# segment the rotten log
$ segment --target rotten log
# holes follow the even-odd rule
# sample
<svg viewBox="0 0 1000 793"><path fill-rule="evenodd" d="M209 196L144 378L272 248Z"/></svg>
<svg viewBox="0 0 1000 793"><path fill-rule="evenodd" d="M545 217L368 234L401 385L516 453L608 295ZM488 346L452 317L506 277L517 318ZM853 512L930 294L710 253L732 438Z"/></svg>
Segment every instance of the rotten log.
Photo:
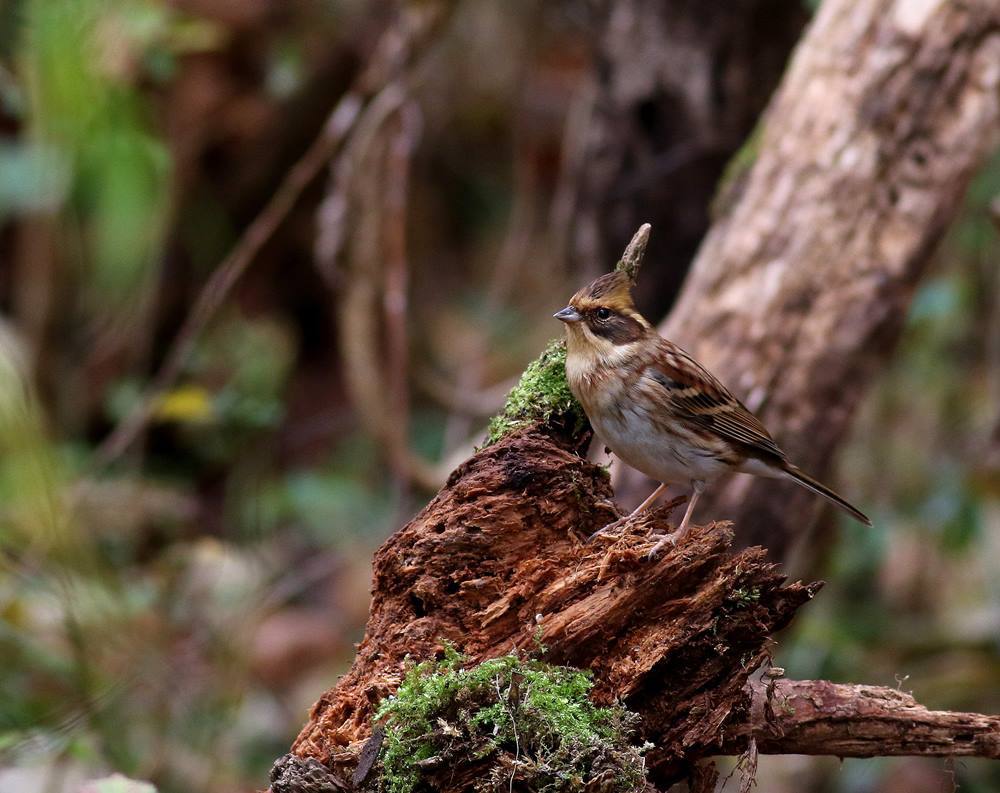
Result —
<svg viewBox="0 0 1000 793"><path fill-rule="evenodd" d="M657 744L647 757L653 782L664 785L685 775L692 760L718 752L727 722L748 712L747 674L767 659L767 642L818 589L820 584L788 584L759 547L730 554L731 532L726 523L695 527L684 544L651 563L645 557L658 532L671 530L666 518L677 501L630 525L623 537L586 546L581 539L615 517L607 474L578 455L579 440L533 427L516 432L483 450L454 472L448 484L416 518L387 541L375 556L373 601L368 626L351 671L318 702L292 750L297 756L315 758L348 779L370 733L374 706L398 687L410 658L434 658L446 640L475 662L516 650L531 652L539 643L548 648L544 660L594 670L596 702L620 700L644 718L644 737Z"/></svg>
<svg viewBox="0 0 1000 793"><path fill-rule="evenodd" d="M545 647L545 661L592 670L595 682L592 696L598 704L620 701L643 718L643 737L656 745L647 758L651 781L666 784L691 772L692 761L718 751L729 722L747 719L752 696L746 688L747 676L768 658L767 642L822 585L788 584L760 547L731 554L732 532L726 523L693 528L684 545L651 562L645 558L658 533L673 530L665 519L684 499L676 499L630 523L620 535L587 545L582 539L617 517L607 471L581 456L592 436L580 407L569 393L564 374L565 346L556 342L528 369L492 430L489 444L452 473L445 488L410 523L390 538L375 555L373 599L366 633L350 671L320 699L291 750L296 757L321 761L340 780L366 777L370 758L362 762L377 704L396 691L412 660L439 657L446 641L473 663L514 651L529 653ZM482 764L470 760L466 768L428 769L424 780L435 790L468 790L476 783ZM638 230L616 266L635 280L650 236L648 224Z"/></svg>
<svg viewBox="0 0 1000 793"><path fill-rule="evenodd" d="M820 584L787 583L759 547L731 553L732 534L726 523L695 527L686 542L653 563L645 559L654 532L672 530L667 519L677 500L630 525L623 537L585 546L580 538L614 516L606 473L578 456L579 441L535 427L519 431L480 452L453 474L447 487L414 519L376 553L372 613L352 670L316 704L292 751L297 757L317 759L339 779L349 780L369 735L375 705L396 690L410 660L438 657L446 640L475 662L516 650L529 653L544 644L547 661L593 669L597 702L622 701L643 718L644 737L657 746L648 756L651 782L662 788L696 770L701 757L743 752L753 736L761 753L798 753L864 757L895 754L1000 756L1000 717L929 711L894 689L779 680L767 695L747 684L748 677L768 659L767 642L818 591ZM476 780L451 767L435 790L465 791Z"/></svg>

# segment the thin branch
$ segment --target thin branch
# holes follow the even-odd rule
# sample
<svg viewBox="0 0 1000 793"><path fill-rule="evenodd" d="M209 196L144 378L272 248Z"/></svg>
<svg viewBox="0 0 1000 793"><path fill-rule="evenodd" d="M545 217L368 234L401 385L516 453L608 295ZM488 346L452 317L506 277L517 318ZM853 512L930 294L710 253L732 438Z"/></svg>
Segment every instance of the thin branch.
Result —
<svg viewBox="0 0 1000 793"><path fill-rule="evenodd" d="M352 193L357 191L355 180L358 173L364 170L364 163L372 147L378 143L378 136L385 124L389 122L407 100L408 90L404 80L393 80L383 87L369 103L344 149L333 163L326 195L317 212L317 239L315 247L315 263L319 273L331 289L337 290L344 282L336 264L351 232L358 234L350 216Z"/></svg>
<svg viewBox="0 0 1000 793"><path fill-rule="evenodd" d="M391 27L380 39L370 65L357 80L355 86L339 100L317 137L288 173L277 190L213 273L202 289L152 381L137 405L100 445L95 452L95 462L100 467L106 466L122 455L135 441L147 425L158 402L179 376L193 349L197 339L266 243L271 239L295 205L305 189L323 170L358 123L363 123L371 108L365 104L371 96L379 97L381 87L390 83L409 62L418 43L426 40L443 18L440 8L435 6L406 18L399 29Z"/></svg>
<svg viewBox="0 0 1000 793"><path fill-rule="evenodd" d="M407 251L407 216L412 155L419 137L422 119L418 105L411 99L401 107L397 117L397 128L390 140L387 153L387 174L384 203L385 220L384 247L383 298L388 396L387 403L392 420L385 427L390 461L403 482L409 484L414 456L409 447L410 401L408 369L409 345L407 326L408 308L409 261Z"/></svg>
<svg viewBox="0 0 1000 793"><path fill-rule="evenodd" d="M757 770L759 753L755 738L752 735L749 740L747 749L740 759L739 764L741 768L742 778L739 793L750 793L751 789L756 785L756 774Z"/></svg>
<svg viewBox="0 0 1000 793"><path fill-rule="evenodd" d="M884 687L814 681L779 680L773 685L754 684L752 688L752 707L749 721L730 732L724 753L738 753L745 749L752 735L760 752L766 754L832 755L842 757L907 756L975 756L1000 760L1000 717L973 713L928 710L907 693Z"/></svg>
<svg viewBox="0 0 1000 793"><path fill-rule="evenodd" d="M463 390L460 383L454 383L428 366L414 368L414 383L426 395L450 412L463 414L472 417L483 418L492 416L502 408L507 395L520 379L520 374L479 390Z"/></svg>
<svg viewBox="0 0 1000 793"><path fill-rule="evenodd" d="M97 465L109 465L129 448L146 426L159 400L177 379L190 355L197 339L265 244L272 237L291 210L304 190L323 169L335 152L346 134L353 128L363 105L361 97L352 92L342 98L317 137L302 157L288 173L278 189L204 285L146 393L132 411L99 446L95 454Z"/></svg>
<svg viewBox="0 0 1000 793"><path fill-rule="evenodd" d="M316 261L330 286L338 289L338 341L348 392L363 426L383 449L394 472L401 481L432 491L439 488L447 475L408 448L408 394L406 320L407 257L406 248L406 212L409 166L420 124L419 111L409 94L407 80L389 83L372 102L334 167L327 205L336 200L343 208L325 248L325 259ZM335 268L340 246L349 240L350 248L343 274ZM321 208L321 225L334 218ZM385 329L385 350L380 340Z"/></svg>
<svg viewBox="0 0 1000 793"><path fill-rule="evenodd" d="M473 393L480 388L483 381L490 348L493 342L488 331L495 323L516 284L520 266L527 260L534 229L534 219L537 214L538 174L535 159L531 157L515 157L515 185L514 202L507 224L506 234L486 289L479 324L483 331L471 338L466 346L454 389L463 394ZM443 446L446 458L469 444L474 426L472 415L464 411L452 411L446 420ZM514 136L519 139L523 134L518 126ZM501 396L500 405L489 414L495 413L505 400Z"/></svg>

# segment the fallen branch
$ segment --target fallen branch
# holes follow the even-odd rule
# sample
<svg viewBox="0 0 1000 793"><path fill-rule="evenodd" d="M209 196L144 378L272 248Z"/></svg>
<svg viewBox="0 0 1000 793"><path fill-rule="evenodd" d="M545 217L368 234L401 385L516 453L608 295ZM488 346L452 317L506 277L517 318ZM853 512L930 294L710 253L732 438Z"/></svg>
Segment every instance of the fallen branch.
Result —
<svg viewBox="0 0 1000 793"><path fill-rule="evenodd" d="M755 684L752 690L752 707L749 721L735 728L724 745L725 753L742 752L750 735L755 737L760 752L770 754L836 755L840 757L911 756L975 756L1000 760L1000 717L969 713L928 710L907 693L883 687L814 681L778 680L769 692L767 685Z"/></svg>

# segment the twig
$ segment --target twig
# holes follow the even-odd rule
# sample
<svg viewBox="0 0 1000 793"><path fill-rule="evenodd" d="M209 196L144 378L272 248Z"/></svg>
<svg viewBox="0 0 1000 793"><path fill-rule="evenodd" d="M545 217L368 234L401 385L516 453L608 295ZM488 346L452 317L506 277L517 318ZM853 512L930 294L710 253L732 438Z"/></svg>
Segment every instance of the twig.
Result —
<svg viewBox="0 0 1000 793"><path fill-rule="evenodd" d="M418 106L411 99L403 105L397 116L398 128L390 141L387 154L387 176L385 188L385 253L383 303L384 312L388 395L387 400L392 419L386 426L390 460L402 480L408 484L410 477L408 361L409 357L407 325L409 269L406 232L411 161L422 121Z"/></svg>
<svg viewBox="0 0 1000 793"><path fill-rule="evenodd" d="M389 143L383 130L406 100L403 86L393 82L374 103L383 105L382 112L371 115L365 130L359 129L350 147L336 167L338 180L344 180L335 187L344 192L351 216L348 226L350 247L345 257L344 272L338 273L337 308L337 338L348 395L362 426L388 454L390 464L396 464L388 434L392 432L389 406L386 399L385 364L380 347L384 321L379 299L384 290L384 262L383 237L385 204L383 195Z"/></svg>
<svg viewBox="0 0 1000 793"><path fill-rule="evenodd" d="M479 390L462 390L459 383L453 383L427 366L414 369L414 382L425 394L450 412L480 418L492 416L502 408L507 395L520 379L518 375Z"/></svg>
<svg viewBox="0 0 1000 793"><path fill-rule="evenodd" d="M194 347L196 340L265 244L275 233L307 187L324 168L363 115L366 99L373 95L378 96L378 87L389 82L407 63L417 41L434 29L442 17L438 9L406 19L402 32L391 28L380 40L371 64L359 78L355 87L340 99L315 140L287 174L279 187L230 252L220 263L202 289L150 385L136 406L97 448L94 458L97 465L103 467L114 461L130 447L148 423L158 402L179 376Z"/></svg>
<svg viewBox="0 0 1000 793"><path fill-rule="evenodd" d="M509 781L508 793L512 793L513 783L516 774L520 756L520 742L516 722L513 711L509 703L502 693L500 688L498 675L494 681L499 701L507 712L510 719L515 741L515 758Z"/></svg>
<svg viewBox="0 0 1000 793"><path fill-rule="evenodd" d="M480 388L491 342L488 331L501 311L517 281L518 268L527 258L535 218L538 175L534 157L517 158L515 174L515 200L508 220L505 238L485 294L480 325L484 331L474 338L466 354L453 389L462 393L470 393ZM467 444L473 427L470 414L463 411L454 411L448 416L445 426L443 447L447 456Z"/></svg>
<svg viewBox="0 0 1000 793"><path fill-rule="evenodd" d="M315 249L315 262L319 272L331 289L336 289L343 283L337 268L337 260L348 237L349 224L350 198L357 173L363 170L363 163L380 130L396 114L407 99L407 90L402 80L394 80L385 85L370 101L343 151L332 165L330 179L326 194L317 212L317 239Z"/></svg>
<svg viewBox="0 0 1000 793"><path fill-rule="evenodd" d="M196 340L265 244L274 234L295 204L303 191L322 170L356 122L362 107L362 99L353 92L343 97L317 137L303 156L288 173L278 189L204 285L156 375L140 402L100 445L94 454L97 465L107 466L127 450L146 426L158 401L176 380L193 349Z"/></svg>
<svg viewBox="0 0 1000 793"><path fill-rule="evenodd" d="M740 757L740 764L742 767L742 778L739 793L750 793L751 789L756 785L756 775L759 755L755 738L751 735L746 752Z"/></svg>
<svg viewBox="0 0 1000 793"><path fill-rule="evenodd" d="M350 271L343 277L334 270L335 260L317 260L330 287L338 286L338 339L350 399L364 426L386 452L391 466L400 480L433 491L443 483L444 473L408 449L407 424L406 256L405 215L409 162L420 120L403 79L388 84L372 102L335 167L331 187L344 211L337 221L341 230L351 227ZM402 126L393 137L383 134L390 121L399 118ZM384 358L379 341L385 325L388 362ZM352 212L352 222L345 225L346 212ZM336 248L328 248L324 254L336 256ZM335 199L329 195L324 204Z"/></svg>

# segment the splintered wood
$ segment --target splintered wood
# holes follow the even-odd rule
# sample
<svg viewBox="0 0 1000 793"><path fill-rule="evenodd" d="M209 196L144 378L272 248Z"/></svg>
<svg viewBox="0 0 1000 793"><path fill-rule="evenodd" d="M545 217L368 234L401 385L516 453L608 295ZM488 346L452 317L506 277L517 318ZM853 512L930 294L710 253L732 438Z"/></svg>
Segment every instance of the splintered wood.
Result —
<svg viewBox="0 0 1000 793"><path fill-rule="evenodd" d="M378 702L396 690L410 661L439 657L447 640L474 662L514 651L594 671L596 701L620 700L644 717L645 737L657 745L648 758L653 780L662 783L685 775L691 762L722 744L724 723L749 712L747 676L767 658L766 642L820 586L787 583L759 548L730 554L731 532L727 523L696 527L678 548L669 548L653 562L645 558L656 534L672 530L665 517L677 503L673 501L616 535L585 544L583 538L616 518L606 473L549 437L528 429L483 450L454 472L444 490L419 514L385 543L375 556L373 601L367 630L351 670L319 700L292 750L301 757L314 757L349 776L364 741L371 735L371 717Z"/></svg>

